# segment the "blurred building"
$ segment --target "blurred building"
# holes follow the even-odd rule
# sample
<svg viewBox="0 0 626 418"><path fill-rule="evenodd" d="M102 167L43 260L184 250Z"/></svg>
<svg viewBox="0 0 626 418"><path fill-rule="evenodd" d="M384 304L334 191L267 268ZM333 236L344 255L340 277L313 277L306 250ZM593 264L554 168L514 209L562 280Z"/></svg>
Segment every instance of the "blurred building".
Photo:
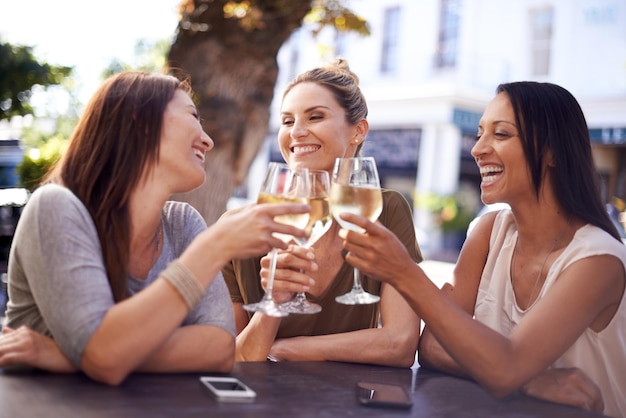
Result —
<svg viewBox="0 0 626 418"><path fill-rule="evenodd" d="M271 129L268 139L270 159L281 159L274 143L279 122L278 111L284 87L298 73L319 65L336 55L345 56L360 79L361 86L368 101L370 129L364 153L376 156L384 186L402 190L409 199L428 193L450 195L462 188L479 194L479 174L470 153L482 112L500 82L527 80L548 81L564 86L577 97L586 115L605 199L626 196L626 0L351 0L347 5L369 22L372 34L368 37L326 30L314 39L308 27L302 28L284 45L279 54L280 74L276 89ZM419 228L432 232L432 216L416 204L416 222Z"/></svg>

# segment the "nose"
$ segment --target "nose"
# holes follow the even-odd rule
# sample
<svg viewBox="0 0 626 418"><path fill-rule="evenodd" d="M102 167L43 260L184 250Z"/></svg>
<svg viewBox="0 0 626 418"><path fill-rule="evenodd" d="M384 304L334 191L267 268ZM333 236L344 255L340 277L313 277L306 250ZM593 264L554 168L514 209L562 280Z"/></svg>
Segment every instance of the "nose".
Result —
<svg viewBox="0 0 626 418"><path fill-rule="evenodd" d="M475 158L473 159L478 160L480 156L486 154L488 150L488 147L484 138L484 135L480 135L482 136L478 137L476 142L473 146L471 150L471 155Z"/></svg>
<svg viewBox="0 0 626 418"><path fill-rule="evenodd" d="M290 133L290 136L295 139L296 138L304 137L308 134L308 130L305 125L305 123L300 121L300 119L295 119L292 126Z"/></svg>
<svg viewBox="0 0 626 418"><path fill-rule="evenodd" d="M214 146L214 142L210 136L205 132L203 130L203 136L202 134L201 141L202 143L205 148L205 152L207 152L211 150Z"/></svg>

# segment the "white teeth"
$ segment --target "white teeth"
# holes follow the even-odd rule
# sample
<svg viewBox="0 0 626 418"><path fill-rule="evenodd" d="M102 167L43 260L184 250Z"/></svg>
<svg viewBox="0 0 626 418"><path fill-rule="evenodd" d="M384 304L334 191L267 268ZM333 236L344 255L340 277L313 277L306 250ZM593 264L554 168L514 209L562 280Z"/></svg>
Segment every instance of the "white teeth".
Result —
<svg viewBox="0 0 626 418"><path fill-rule="evenodd" d="M293 152L296 153L300 153L313 152L319 149L319 146L313 145L310 145L306 146L294 146L293 148Z"/></svg>
<svg viewBox="0 0 626 418"><path fill-rule="evenodd" d="M503 172L503 168L495 166L486 166L484 167L480 167L480 173L482 177L482 182L485 183L489 183L495 181L499 174Z"/></svg>
<svg viewBox="0 0 626 418"><path fill-rule="evenodd" d="M497 173L501 172L504 170L500 167L492 166L488 166L484 167L480 167L480 174Z"/></svg>
<svg viewBox="0 0 626 418"><path fill-rule="evenodd" d="M203 163L205 160L205 154L202 152L198 150L194 150L195 155L200 158Z"/></svg>

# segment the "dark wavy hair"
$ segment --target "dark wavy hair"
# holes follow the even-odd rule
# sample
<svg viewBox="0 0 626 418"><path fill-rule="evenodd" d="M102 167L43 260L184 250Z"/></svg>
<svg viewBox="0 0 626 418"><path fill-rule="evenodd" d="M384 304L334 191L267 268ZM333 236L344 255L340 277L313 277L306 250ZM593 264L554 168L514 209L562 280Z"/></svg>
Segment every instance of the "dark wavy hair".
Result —
<svg viewBox="0 0 626 418"><path fill-rule="evenodd" d="M70 139L68 148L59 162L45 180L59 183L70 189L84 204L92 216L98 233L109 283L116 301L122 300L129 296L127 282L130 242L129 197L147 170L153 168L158 159L163 118L166 107L178 88L190 92L189 83L168 75L140 72L122 72L107 79L93 96L82 114Z"/></svg>
<svg viewBox="0 0 626 418"><path fill-rule="evenodd" d="M604 230L621 242L620 235L609 217L601 199L598 176L594 165L588 127L581 107L572 94L564 88L554 84L528 81L500 84L495 93L506 93L512 105L525 157L528 163L536 195L539 196L541 183L546 167L551 170L551 184L558 202L568 215L577 217ZM548 154L552 155L553 167L549 167L544 163Z"/></svg>

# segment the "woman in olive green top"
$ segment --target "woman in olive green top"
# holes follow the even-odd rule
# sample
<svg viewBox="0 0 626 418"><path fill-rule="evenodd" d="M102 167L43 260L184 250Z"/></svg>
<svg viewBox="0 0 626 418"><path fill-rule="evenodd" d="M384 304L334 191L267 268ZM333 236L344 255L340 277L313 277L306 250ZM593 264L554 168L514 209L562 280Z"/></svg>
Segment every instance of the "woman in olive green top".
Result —
<svg viewBox="0 0 626 418"><path fill-rule="evenodd" d="M344 305L336 302L335 297L350 291L353 280L353 268L343 261L342 239L338 237L339 226L334 222L329 231L317 241L312 250L294 246L279 255L273 297L280 302L290 299L294 292L305 291L310 300L322 306L321 313L310 315L291 314L287 317L278 318L245 311L241 305L259 301L264 293L263 288L269 269L269 257L230 261L222 271L230 292L236 319L237 337L236 361L256 361L272 358L278 360L332 360L409 367L414 363L420 328L420 320L403 299L393 288L370 277L362 276L362 285L367 292L382 296L380 303L365 305ZM307 71L293 80L284 93L281 109L281 125L278 136L279 146L284 159L291 168L303 167L331 172L336 158L357 156L368 132L367 105L358 85L358 78L349 69L346 60L339 59L331 65ZM396 191L384 190L383 195L384 205L379 221L399 237L417 264L422 258L416 241L411 209L404 197Z"/></svg>

